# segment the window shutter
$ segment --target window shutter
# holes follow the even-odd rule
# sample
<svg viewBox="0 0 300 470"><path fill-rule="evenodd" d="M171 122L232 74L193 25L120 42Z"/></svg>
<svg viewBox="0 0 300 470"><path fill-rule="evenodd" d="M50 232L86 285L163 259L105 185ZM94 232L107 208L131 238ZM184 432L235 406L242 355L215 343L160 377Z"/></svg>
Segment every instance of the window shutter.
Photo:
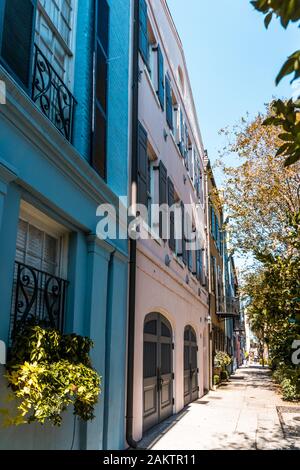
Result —
<svg viewBox="0 0 300 470"><path fill-rule="evenodd" d="M169 241L169 247L174 253L176 248L175 243L175 216L174 211L170 211L170 220ZM170 209L175 203L174 191L174 187L173 183L169 177L168 180L168 204Z"/></svg>
<svg viewBox="0 0 300 470"><path fill-rule="evenodd" d="M187 255L186 247L185 228L185 213L184 204L185 203L181 202L182 216L182 259L185 264L187 264Z"/></svg>
<svg viewBox="0 0 300 470"><path fill-rule="evenodd" d="M201 250L197 250L196 254L197 260L197 277L198 281L202 283L203 279L203 251Z"/></svg>
<svg viewBox="0 0 300 470"><path fill-rule="evenodd" d="M145 61L148 66L149 58L149 49L148 28L147 24L148 20L147 7L146 0L138 0L139 2L139 49L144 61Z"/></svg>
<svg viewBox="0 0 300 470"><path fill-rule="evenodd" d="M211 206L211 233L214 238L215 238L215 215L214 208L215 207Z"/></svg>
<svg viewBox="0 0 300 470"><path fill-rule="evenodd" d="M95 19L95 56L94 63L94 112L93 121L92 144L92 165L102 178L106 180L107 140L107 100L108 66L109 32L109 6L106 0L96 0Z"/></svg>
<svg viewBox="0 0 300 470"><path fill-rule="evenodd" d="M165 79L166 87L166 118L169 128L173 131L174 126L173 125L173 108L172 95L172 91L170 81L168 77L166 75Z"/></svg>
<svg viewBox="0 0 300 470"><path fill-rule="evenodd" d="M159 163L159 205L167 204L167 170L165 166L161 160ZM162 239L163 235L163 222L162 211L160 211L159 222L159 226L160 236Z"/></svg>
<svg viewBox="0 0 300 470"><path fill-rule="evenodd" d="M180 110L180 122L179 143L179 147L182 157L185 158L185 126L183 113L181 107Z"/></svg>
<svg viewBox="0 0 300 470"><path fill-rule="evenodd" d="M10 73L12 73L25 89L29 92L31 88L32 67L33 55L33 43L35 26L36 6L36 0L3 0L3 27L1 41L1 60Z"/></svg>
<svg viewBox="0 0 300 470"><path fill-rule="evenodd" d="M138 188L138 201L137 199L138 204L144 205L146 208L148 205L148 157L147 148L148 142L147 133L143 126L139 122L138 133L138 182L137 180Z"/></svg>
<svg viewBox="0 0 300 470"><path fill-rule="evenodd" d="M158 67L158 90L157 92L160 103L163 110L164 110L164 99L165 101L164 95L165 91L164 90L165 86L164 81L164 61L160 45L158 45L157 53Z"/></svg>

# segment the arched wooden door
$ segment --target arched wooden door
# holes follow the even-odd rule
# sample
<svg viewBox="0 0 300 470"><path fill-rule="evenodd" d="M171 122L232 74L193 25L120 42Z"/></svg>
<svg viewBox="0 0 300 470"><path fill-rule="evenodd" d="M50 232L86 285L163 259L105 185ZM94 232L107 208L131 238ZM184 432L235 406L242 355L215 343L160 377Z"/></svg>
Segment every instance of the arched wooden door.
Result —
<svg viewBox="0 0 300 470"><path fill-rule="evenodd" d="M186 326L184 333L184 404L186 405L194 401L198 398L198 375L197 354L198 350L196 334L194 330L191 326Z"/></svg>
<svg viewBox="0 0 300 470"><path fill-rule="evenodd" d="M145 431L173 414L173 376L172 351L173 347L172 338L172 329L170 323L160 314L154 313L146 316L144 327L144 353L143 360L144 364L143 381L143 395L144 431Z"/></svg>

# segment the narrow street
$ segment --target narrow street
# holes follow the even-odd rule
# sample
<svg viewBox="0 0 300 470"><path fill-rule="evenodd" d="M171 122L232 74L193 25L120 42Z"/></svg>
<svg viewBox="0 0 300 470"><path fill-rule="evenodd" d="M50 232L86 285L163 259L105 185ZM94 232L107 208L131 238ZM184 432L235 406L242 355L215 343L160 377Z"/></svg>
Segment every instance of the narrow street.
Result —
<svg viewBox="0 0 300 470"><path fill-rule="evenodd" d="M268 371L258 366L241 368L228 382L206 396L190 405L184 411L155 430L144 439L144 445L154 450L178 450L182 449L197 450L258 450L281 449L300 449L300 405L283 402L276 392L276 388L272 382Z"/></svg>

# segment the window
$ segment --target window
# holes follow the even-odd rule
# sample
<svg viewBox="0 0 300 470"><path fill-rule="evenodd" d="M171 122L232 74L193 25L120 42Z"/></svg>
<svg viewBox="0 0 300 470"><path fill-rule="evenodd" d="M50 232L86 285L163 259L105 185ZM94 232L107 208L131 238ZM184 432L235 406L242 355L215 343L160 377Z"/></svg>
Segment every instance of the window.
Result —
<svg viewBox="0 0 300 470"><path fill-rule="evenodd" d="M202 249L196 251L196 270L197 278L201 283L203 280L203 259L203 253L204 253Z"/></svg>
<svg viewBox="0 0 300 470"><path fill-rule="evenodd" d="M70 87L71 83L71 67L73 55L72 51L73 47L74 11L75 0L38 0L38 4L36 22L36 33L35 42L41 50L62 80Z"/></svg>
<svg viewBox="0 0 300 470"><path fill-rule="evenodd" d="M211 269L212 273L211 284L211 289L213 293L216 293L216 282L217 278L216 267L216 258L213 256L211 256Z"/></svg>
<svg viewBox="0 0 300 470"><path fill-rule="evenodd" d="M10 337L26 321L34 321L42 326L56 328L61 330L63 328L66 291L68 283L65 279L67 270L67 233L64 228L33 207L22 201L18 227L16 249L14 279L11 314Z"/></svg>
<svg viewBox="0 0 300 470"><path fill-rule="evenodd" d="M172 132L173 130L174 125L173 120L173 105L172 90L170 80L168 76L167 75L165 79L166 97L166 119L169 127Z"/></svg>
<svg viewBox="0 0 300 470"><path fill-rule="evenodd" d="M149 47L148 26L148 16L147 5L146 0L139 0L139 49L144 61L148 66L149 62Z"/></svg>
<svg viewBox="0 0 300 470"><path fill-rule="evenodd" d="M109 19L110 13L109 6L106 0L96 0L95 23L95 29L94 60L95 64L94 71L94 98L92 131L92 149L91 162L93 167L103 179L106 179L107 173L106 165L107 143L107 117L108 108L107 104L108 82L109 70L108 65L109 43Z"/></svg>
<svg viewBox="0 0 300 470"><path fill-rule="evenodd" d="M194 158L195 178L195 182L194 182L197 195L198 198L201 204L205 203L204 202L203 183L203 172L201 166L200 160L196 150L195 151Z"/></svg>
<svg viewBox="0 0 300 470"><path fill-rule="evenodd" d="M18 261L31 266L39 270L43 270L53 275L58 275L59 269L59 258L60 248L59 239L52 236L33 225L21 219L19 220L18 231L16 253L16 261Z"/></svg>
<svg viewBox="0 0 300 470"><path fill-rule="evenodd" d="M194 162L194 154L195 150L189 137L188 135L188 162L189 174L192 181L194 181L194 174L195 176L194 167L195 167Z"/></svg>
<svg viewBox="0 0 300 470"><path fill-rule="evenodd" d="M157 82L158 80L157 87L157 93L162 109L164 109L164 103L165 97L164 99L165 89L165 82L164 65L164 61L162 51L159 45L158 44L157 51Z"/></svg>
<svg viewBox="0 0 300 470"><path fill-rule="evenodd" d="M157 228L157 224L153 212L153 207L152 205L157 203L156 199L157 191L157 184L156 178L157 172L155 169L157 166L157 157L154 152L148 141L147 155L148 154L147 180L147 186L148 204L147 209L148 207L148 225L153 231L158 232Z"/></svg>

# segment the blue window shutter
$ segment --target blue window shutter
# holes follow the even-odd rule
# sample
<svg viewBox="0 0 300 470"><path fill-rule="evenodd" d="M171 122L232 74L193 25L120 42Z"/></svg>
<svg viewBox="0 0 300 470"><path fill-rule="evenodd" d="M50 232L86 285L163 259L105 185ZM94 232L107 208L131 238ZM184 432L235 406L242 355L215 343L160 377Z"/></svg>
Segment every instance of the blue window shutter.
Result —
<svg viewBox="0 0 300 470"><path fill-rule="evenodd" d="M137 202L147 207L148 205L148 152L147 154L148 138L147 133L143 126L139 122L138 133L138 191Z"/></svg>
<svg viewBox="0 0 300 470"><path fill-rule="evenodd" d="M36 0L2 0L0 6L0 16L2 8L3 20L3 26L1 34L0 54L2 63L9 72L12 73L19 83L25 88L27 92L31 91L32 70L33 56L33 49L35 25L36 9Z"/></svg>
<svg viewBox="0 0 300 470"><path fill-rule="evenodd" d="M161 160L159 163L159 206L164 205L168 203L167 184L167 170L165 166ZM159 217L159 230L160 238L163 238L163 216L162 212L160 212Z"/></svg>
<svg viewBox="0 0 300 470"><path fill-rule="evenodd" d="M166 91L166 118L168 125L171 130L173 130L173 108L172 95L172 91L170 81L168 77L166 75L165 79Z"/></svg>
<svg viewBox="0 0 300 470"><path fill-rule="evenodd" d="M172 251L175 252L176 247L175 238L175 215L173 211L170 211L169 216L170 229L169 232L169 246ZM174 185L171 179L168 176L168 202L169 208L173 208L172 207L175 203Z"/></svg>
<svg viewBox="0 0 300 470"><path fill-rule="evenodd" d="M157 94L162 108L164 111L165 91L165 87L164 62L163 55L160 46L158 45L157 51L158 71L158 87Z"/></svg>
<svg viewBox="0 0 300 470"><path fill-rule="evenodd" d="M139 2L139 49L144 61L148 66L149 60L149 49L148 26L148 13L146 0L138 0Z"/></svg>
<svg viewBox="0 0 300 470"><path fill-rule="evenodd" d="M107 102L108 80L108 62L109 40L109 22L110 10L107 0L96 0L95 7L95 43L94 48L95 60L94 93L95 97L94 104L94 114L93 119L94 121L92 137L92 151L91 162L93 167L102 178L106 180L107 136Z"/></svg>

